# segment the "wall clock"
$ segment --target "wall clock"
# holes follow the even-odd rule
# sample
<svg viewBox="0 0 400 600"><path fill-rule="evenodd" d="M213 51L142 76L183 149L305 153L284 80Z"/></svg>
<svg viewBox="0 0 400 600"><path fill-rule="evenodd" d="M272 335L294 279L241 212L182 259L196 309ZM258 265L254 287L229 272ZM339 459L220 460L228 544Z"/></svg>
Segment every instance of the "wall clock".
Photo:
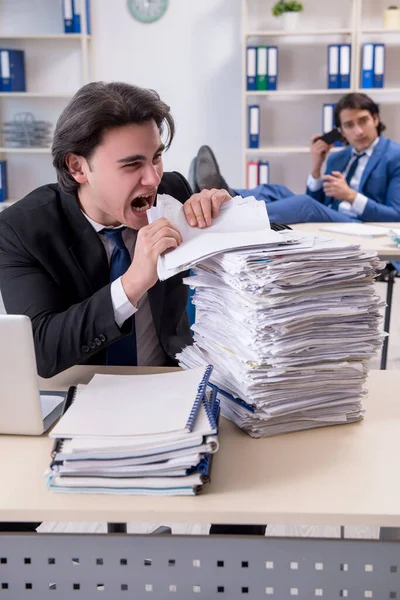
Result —
<svg viewBox="0 0 400 600"><path fill-rule="evenodd" d="M134 17L141 22L146 23L151 23L156 21L164 15L168 7L168 0L128 0L128 5L129 9Z"/></svg>

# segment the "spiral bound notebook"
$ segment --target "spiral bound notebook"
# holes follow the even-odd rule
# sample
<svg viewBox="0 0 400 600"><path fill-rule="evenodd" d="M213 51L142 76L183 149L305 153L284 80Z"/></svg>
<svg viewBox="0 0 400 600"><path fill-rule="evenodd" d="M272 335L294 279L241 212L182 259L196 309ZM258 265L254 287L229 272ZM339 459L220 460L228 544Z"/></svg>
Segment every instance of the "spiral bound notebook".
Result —
<svg viewBox="0 0 400 600"><path fill-rule="evenodd" d="M54 438L104 438L105 446L107 438L123 438L127 440L147 436L151 442L160 438L173 440L192 431L199 411L212 370L211 365L190 370L148 375L103 375L97 374L87 386L78 386L72 403L50 434Z"/></svg>

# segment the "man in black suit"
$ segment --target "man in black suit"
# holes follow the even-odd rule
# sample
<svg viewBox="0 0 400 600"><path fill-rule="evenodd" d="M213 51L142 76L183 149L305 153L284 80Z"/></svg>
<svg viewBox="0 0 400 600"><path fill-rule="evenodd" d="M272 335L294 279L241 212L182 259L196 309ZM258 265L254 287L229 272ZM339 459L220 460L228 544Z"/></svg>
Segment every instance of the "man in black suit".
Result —
<svg viewBox="0 0 400 600"><path fill-rule="evenodd" d="M163 173L162 155L174 137L174 123L168 107L155 92L122 83L93 82L80 89L60 116L55 129L52 151L58 182L38 188L0 215L0 289L7 312L28 315L32 322L39 375L50 377L76 364L116 364L175 365L175 354L192 341L186 312L187 288L182 282L185 272L160 283L157 277L157 259L160 254L179 245L183 239L176 227L164 218L148 224L146 210L155 204L157 193L170 194L183 203L187 220L193 226L206 227L218 213L220 204L231 197L226 191L212 190L193 195L187 181L178 173ZM119 250L128 257L128 264L116 279L110 275ZM165 146L160 138L167 132ZM130 351L135 344L134 357Z"/></svg>

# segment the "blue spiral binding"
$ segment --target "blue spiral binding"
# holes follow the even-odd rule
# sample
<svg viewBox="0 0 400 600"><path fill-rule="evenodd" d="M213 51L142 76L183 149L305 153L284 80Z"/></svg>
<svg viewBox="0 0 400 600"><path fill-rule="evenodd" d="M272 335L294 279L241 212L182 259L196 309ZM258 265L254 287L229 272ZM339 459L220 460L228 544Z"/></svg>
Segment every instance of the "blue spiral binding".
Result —
<svg viewBox="0 0 400 600"><path fill-rule="evenodd" d="M201 403L204 397L206 388L213 369L213 365L208 365L205 371L202 379L198 387L197 394L192 408L187 422L185 428L187 431L192 432L197 416Z"/></svg>

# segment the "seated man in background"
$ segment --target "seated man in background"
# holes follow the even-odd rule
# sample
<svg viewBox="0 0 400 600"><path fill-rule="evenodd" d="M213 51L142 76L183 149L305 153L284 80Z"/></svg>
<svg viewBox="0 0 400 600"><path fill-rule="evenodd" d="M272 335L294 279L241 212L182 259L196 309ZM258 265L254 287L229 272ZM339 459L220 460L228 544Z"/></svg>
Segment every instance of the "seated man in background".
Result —
<svg viewBox="0 0 400 600"><path fill-rule="evenodd" d="M285 186L265 184L252 189L231 189L221 176L216 160L210 148L205 145L200 149L191 169L192 186L194 191L212 188L223 188L228 190L231 195L252 196L267 203L270 220L288 224L303 222L346 222L350 221L389 222L400 221L400 144L380 135L386 126L380 121L379 108L366 94L352 93L343 97L337 104L335 110L335 123L348 145L345 149L331 154L328 159L326 173L322 176L322 166L332 146L314 136L311 141L311 173L308 179L306 195L295 195Z"/></svg>
<svg viewBox="0 0 400 600"><path fill-rule="evenodd" d="M52 152L58 183L40 187L0 214L0 288L7 313L28 315L32 322L38 370L40 376L49 377L77 364L139 365L158 366L176 365L175 354L192 341L186 310L188 288L182 283L183 273L161 282L157 276L157 259L161 253L180 244L182 238L175 226L164 218L148 224L146 210L155 204L157 193L171 194L182 203L189 225L204 227L218 214L220 204L231 197L225 190L206 191L194 195L184 177L178 173L163 173L163 130L167 131L166 148L174 137L174 123L169 108L155 92L123 83L93 82L80 89L61 114L55 129Z"/></svg>

